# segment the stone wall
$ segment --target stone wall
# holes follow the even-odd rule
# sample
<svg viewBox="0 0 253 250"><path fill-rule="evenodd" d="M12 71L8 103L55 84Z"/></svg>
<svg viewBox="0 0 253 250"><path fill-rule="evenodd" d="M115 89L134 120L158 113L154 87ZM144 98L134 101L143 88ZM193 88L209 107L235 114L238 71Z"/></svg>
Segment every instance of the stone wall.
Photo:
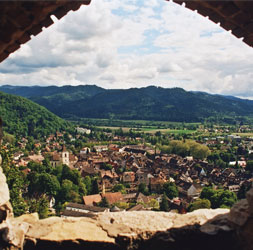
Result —
<svg viewBox="0 0 253 250"><path fill-rule="evenodd" d="M247 193L247 199L241 201L234 206L230 211L227 209L202 209L183 215L172 213L147 211L143 212L114 212L100 213L94 218L67 218L51 217L40 221L37 214L28 214L15 218L13 216L11 207L9 201L9 191L7 186L5 177L0 168L0 206L1 212L0 235L0 249L76 249L141 249L145 250L154 249L198 250L202 249L209 250L213 249L220 250L228 249L233 250L239 249L244 250L249 250L253 249L253 189Z"/></svg>

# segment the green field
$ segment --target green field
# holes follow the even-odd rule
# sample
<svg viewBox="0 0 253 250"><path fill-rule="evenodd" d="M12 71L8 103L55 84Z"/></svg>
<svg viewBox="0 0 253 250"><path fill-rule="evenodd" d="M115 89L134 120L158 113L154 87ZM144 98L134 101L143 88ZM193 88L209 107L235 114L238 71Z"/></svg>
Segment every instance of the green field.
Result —
<svg viewBox="0 0 253 250"><path fill-rule="evenodd" d="M127 132L132 128L124 127L120 127L106 126L97 126L97 128L103 129L107 129L116 130L121 129L124 131L122 132Z"/></svg>
<svg viewBox="0 0 253 250"><path fill-rule="evenodd" d="M202 123L182 123L178 122L160 121L137 120L119 120L101 119L97 119L83 118L78 121L78 123L82 122L81 123L93 126L102 127L115 128L117 129L121 127L124 128L141 128L145 130L160 129L170 129L181 130L185 128L191 130L193 130L198 127Z"/></svg>
<svg viewBox="0 0 253 250"><path fill-rule="evenodd" d="M121 129L125 132L127 132L131 129L134 131L147 133L154 134L159 131L164 134L191 134L195 133L197 128L202 124L200 123L182 123L178 122L158 121L136 120L120 120L100 119L91 119L85 118L78 122L82 122L85 126L85 124L89 126L94 126L101 129L105 129L116 130Z"/></svg>
<svg viewBox="0 0 253 250"><path fill-rule="evenodd" d="M98 128L105 129L109 129L114 130L121 129L125 132L128 132L131 128L134 131L142 132L147 133L155 134L155 133L160 131L161 133L166 134L191 134L196 132L196 130L178 129L159 129L156 127L152 127L136 128L122 127L104 126L98 126Z"/></svg>
<svg viewBox="0 0 253 250"><path fill-rule="evenodd" d="M233 135L237 135L243 137L253 137L253 132L246 132L244 133L232 133Z"/></svg>

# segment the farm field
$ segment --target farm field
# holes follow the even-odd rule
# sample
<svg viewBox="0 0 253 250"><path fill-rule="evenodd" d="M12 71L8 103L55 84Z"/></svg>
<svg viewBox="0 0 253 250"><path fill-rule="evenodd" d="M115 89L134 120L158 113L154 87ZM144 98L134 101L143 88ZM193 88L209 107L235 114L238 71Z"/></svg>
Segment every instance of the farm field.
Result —
<svg viewBox="0 0 253 250"><path fill-rule="evenodd" d="M202 124L200 123L182 123L178 122L160 121L137 120L119 120L101 119L83 118L78 120L78 122L80 122L91 125L101 127L113 127L140 128L146 128L144 127L151 128L163 129L166 128L179 128L191 126L193 127L197 127Z"/></svg>
<svg viewBox="0 0 253 250"><path fill-rule="evenodd" d="M148 127L138 128L122 127L104 126L98 126L98 128L105 129L109 129L114 130L121 129L125 132L128 132L131 128L134 131L142 132L147 133L155 134L155 133L160 131L161 133L166 134L191 134L196 132L196 130L178 129L162 129L155 127Z"/></svg>
<svg viewBox="0 0 253 250"><path fill-rule="evenodd" d="M243 137L253 137L253 132L248 132L242 133L244 132L240 133L241 132L237 133L233 133L233 135L237 135Z"/></svg>

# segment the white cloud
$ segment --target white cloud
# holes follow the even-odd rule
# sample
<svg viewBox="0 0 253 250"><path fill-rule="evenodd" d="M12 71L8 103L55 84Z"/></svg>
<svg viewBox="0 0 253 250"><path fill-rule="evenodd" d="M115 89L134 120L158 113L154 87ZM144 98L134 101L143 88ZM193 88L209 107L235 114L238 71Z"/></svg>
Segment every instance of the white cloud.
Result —
<svg viewBox="0 0 253 250"><path fill-rule="evenodd" d="M71 13L59 21L54 18L55 24L45 30L0 64L0 84L31 85L36 84L40 85L93 84L108 88L119 88L140 87L150 85L158 85L164 87L182 87L188 90L196 90L214 93L236 95L246 97L253 97L251 89L253 76L252 70L253 66L253 50L241 41L204 17L172 2L168 2L156 0L149 1L135 0L123 2L119 0L93 0L90 6L82 6L79 11Z"/></svg>

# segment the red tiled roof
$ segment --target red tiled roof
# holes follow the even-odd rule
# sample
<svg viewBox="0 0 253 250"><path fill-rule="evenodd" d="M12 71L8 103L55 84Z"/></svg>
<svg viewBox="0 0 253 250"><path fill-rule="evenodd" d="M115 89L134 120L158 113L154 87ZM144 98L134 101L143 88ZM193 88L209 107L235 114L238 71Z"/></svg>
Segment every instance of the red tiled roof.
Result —
<svg viewBox="0 0 253 250"><path fill-rule="evenodd" d="M69 161L72 161L73 162L77 160L76 156L73 154L69 154Z"/></svg>
<svg viewBox="0 0 253 250"><path fill-rule="evenodd" d="M60 161L60 155L58 153L54 153L52 156L52 160L55 161Z"/></svg>
<svg viewBox="0 0 253 250"><path fill-rule="evenodd" d="M83 196L83 200L85 205L94 205L94 203L97 203L101 201L102 199L100 194L97 194L93 195Z"/></svg>
<svg viewBox="0 0 253 250"><path fill-rule="evenodd" d="M106 198L109 203L110 204L111 204L122 201L123 200L123 196L121 192L111 193L113 192L109 192L101 195Z"/></svg>

